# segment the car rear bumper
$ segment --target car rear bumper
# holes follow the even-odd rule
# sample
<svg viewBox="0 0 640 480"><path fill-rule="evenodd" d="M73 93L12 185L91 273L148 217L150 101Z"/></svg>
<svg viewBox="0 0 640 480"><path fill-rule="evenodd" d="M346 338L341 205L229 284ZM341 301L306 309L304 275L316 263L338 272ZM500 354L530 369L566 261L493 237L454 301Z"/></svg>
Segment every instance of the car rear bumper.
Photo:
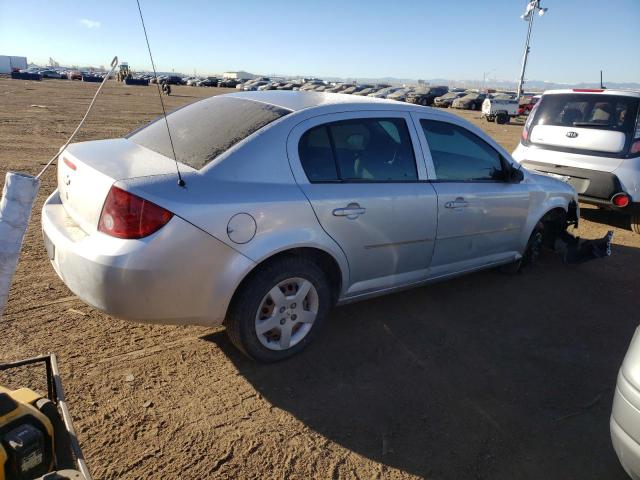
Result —
<svg viewBox="0 0 640 480"><path fill-rule="evenodd" d="M574 188L578 194L580 201L587 203L604 207L623 212L630 212L640 209L640 203L634 202L623 208L616 207L611 201L614 195L621 193L627 193L633 198L631 193L626 191L616 173L581 168L564 166L528 160L524 160L520 162L524 167L554 176L560 177Z"/></svg>
<svg viewBox="0 0 640 480"><path fill-rule="evenodd" d="M189 324L213 326L223 322L229 302L240 281L254 265L252 261L215 238L180 218L175 216L159 231L143 239L129 240L114 238L97 231L89 234L80 229L67 214L56 190L46 201L42 210L42 229L48 255L56 272L70 290L87 303L109 314L125 319L152 323Z"/></svg>

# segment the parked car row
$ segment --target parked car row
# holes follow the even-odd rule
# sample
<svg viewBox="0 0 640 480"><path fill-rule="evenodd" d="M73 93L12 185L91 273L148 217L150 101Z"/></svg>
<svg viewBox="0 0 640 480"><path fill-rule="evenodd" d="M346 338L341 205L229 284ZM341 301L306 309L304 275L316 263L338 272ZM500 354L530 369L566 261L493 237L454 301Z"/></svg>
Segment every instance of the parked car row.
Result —
<svg viewBox="0 0 640 480"><path fill-rule="evenodd" d="M344 82L329 83L320 79L307 79L288 81L275 81L267 77L261 77L240 83L234 88L245 91L284 90L293 90L348 94L395 100L424 106L449 107L460 109L480 110L483 102L486 98L515 99L515 92L503 92L483 93L476 90L466 90L459 88L450 89L446 86L394 86L386 84L359 84ZM523 110L525 115L531 109Z"/></svg>
<svg viewBox="0 0 640 480"><path fill-rule="evenodd" d="M81 80L103 79L106 74L105 72L84 71L77 70L63 69L53 67L49 68L32 67L25 69L19 71L22 73L26 73L38 75L43 79L58 79Z"/></svg>

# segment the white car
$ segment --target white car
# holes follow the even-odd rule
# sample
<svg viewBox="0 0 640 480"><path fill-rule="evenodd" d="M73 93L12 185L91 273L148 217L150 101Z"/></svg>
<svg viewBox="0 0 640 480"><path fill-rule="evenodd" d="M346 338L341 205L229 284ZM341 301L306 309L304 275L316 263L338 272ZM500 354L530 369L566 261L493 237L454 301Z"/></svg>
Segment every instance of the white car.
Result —
<svg viewBox="0 0 640 480"><path fill-rule="evenodd" d="M524 127L521 141L511 156L526 167L551 175L572 185L578 194L581 201L604 208L630 214L632 230L640 234L640 90L566 89L545 92L530 114Z"/></svg>
<svg viewBox="0 0 640 480"><path fill-rule="evenodd" d="M610 428L613 446L623 467L632 479L640 480L640 328L637 328L618 375L610 423Z"/></svg>
<svg viewBox="0 0 640 480"><path fill-rule="evenodd" d="M518 100L503 98L486 98L482 104L482 115L487 121L492 122L494 121L499 124L509 123L511 117L516 117L518 114L518 110L519 104Z"/></svg>

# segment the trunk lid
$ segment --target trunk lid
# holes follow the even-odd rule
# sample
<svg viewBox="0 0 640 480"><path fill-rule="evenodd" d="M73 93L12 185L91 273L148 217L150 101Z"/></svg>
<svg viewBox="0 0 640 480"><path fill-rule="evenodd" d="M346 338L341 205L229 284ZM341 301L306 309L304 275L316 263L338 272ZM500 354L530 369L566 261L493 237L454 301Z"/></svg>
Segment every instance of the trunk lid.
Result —
<svg viewBox="0 0 640 480"><path fill-rule="evenodd" d="M532 130L530 136L530 141L535 144L556 147L562 147L589 151L611 153L621 153L625 147L626 139L625 133L617 131L594 129L596 128L584 128L569 126L541 125L535 125Z"/></svg>
<svg viewBox="0 0 640 480"><path fill-rule="evenodd" d="M173 160L134 143L126 139L116 139L85 142L70 145L61 154L58 160L58 188L61 200L66 211L73 220L87 233L96 231L103 204L112 185L119 180L147 176L160 175L176 173L176 166ZM194 171L190 167L180 164L181 172Z"/></svg>

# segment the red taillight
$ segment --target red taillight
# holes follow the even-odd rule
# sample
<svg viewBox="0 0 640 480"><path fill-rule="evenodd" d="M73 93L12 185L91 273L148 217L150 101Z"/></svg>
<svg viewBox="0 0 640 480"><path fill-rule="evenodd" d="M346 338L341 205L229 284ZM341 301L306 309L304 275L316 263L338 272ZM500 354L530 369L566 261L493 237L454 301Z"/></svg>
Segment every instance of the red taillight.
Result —
<svg viewBox="0 0 640 480"><path fill-rule="evenodd" d="M629 196L625 193L619 193L615 195L614 195L611 201L616 207L623 208L629 205L630 201Z"/></svg>
<svg viewBox="0 0 640 480"><path fill-rule="evenodd" d="M67 158L65 157L63 157L63 162L71 169L75 171L77 169L76 165Z"/></svg>
<svg viewBox="0 0 640 480"><path fill-rule="evenodd" d="M634 141L631 145L630 150L630 154L635 154L640 153L640 139L636 140L634 140Z"/></svg>
<svg viewBox="0 0 640 480"><path fill-rule="evenodd" d="M118 238L133 239L145 237L157 231L171 219L173 214L169 211L120 188L112 186L108 194L99 221L98 230L104 233Z"/></svg>
<svg viewBox="0 0 640 480"><path fill-rule="evenodd" d="M571 89L575 92L604 92L604 90L602 89Z"/></svg>

